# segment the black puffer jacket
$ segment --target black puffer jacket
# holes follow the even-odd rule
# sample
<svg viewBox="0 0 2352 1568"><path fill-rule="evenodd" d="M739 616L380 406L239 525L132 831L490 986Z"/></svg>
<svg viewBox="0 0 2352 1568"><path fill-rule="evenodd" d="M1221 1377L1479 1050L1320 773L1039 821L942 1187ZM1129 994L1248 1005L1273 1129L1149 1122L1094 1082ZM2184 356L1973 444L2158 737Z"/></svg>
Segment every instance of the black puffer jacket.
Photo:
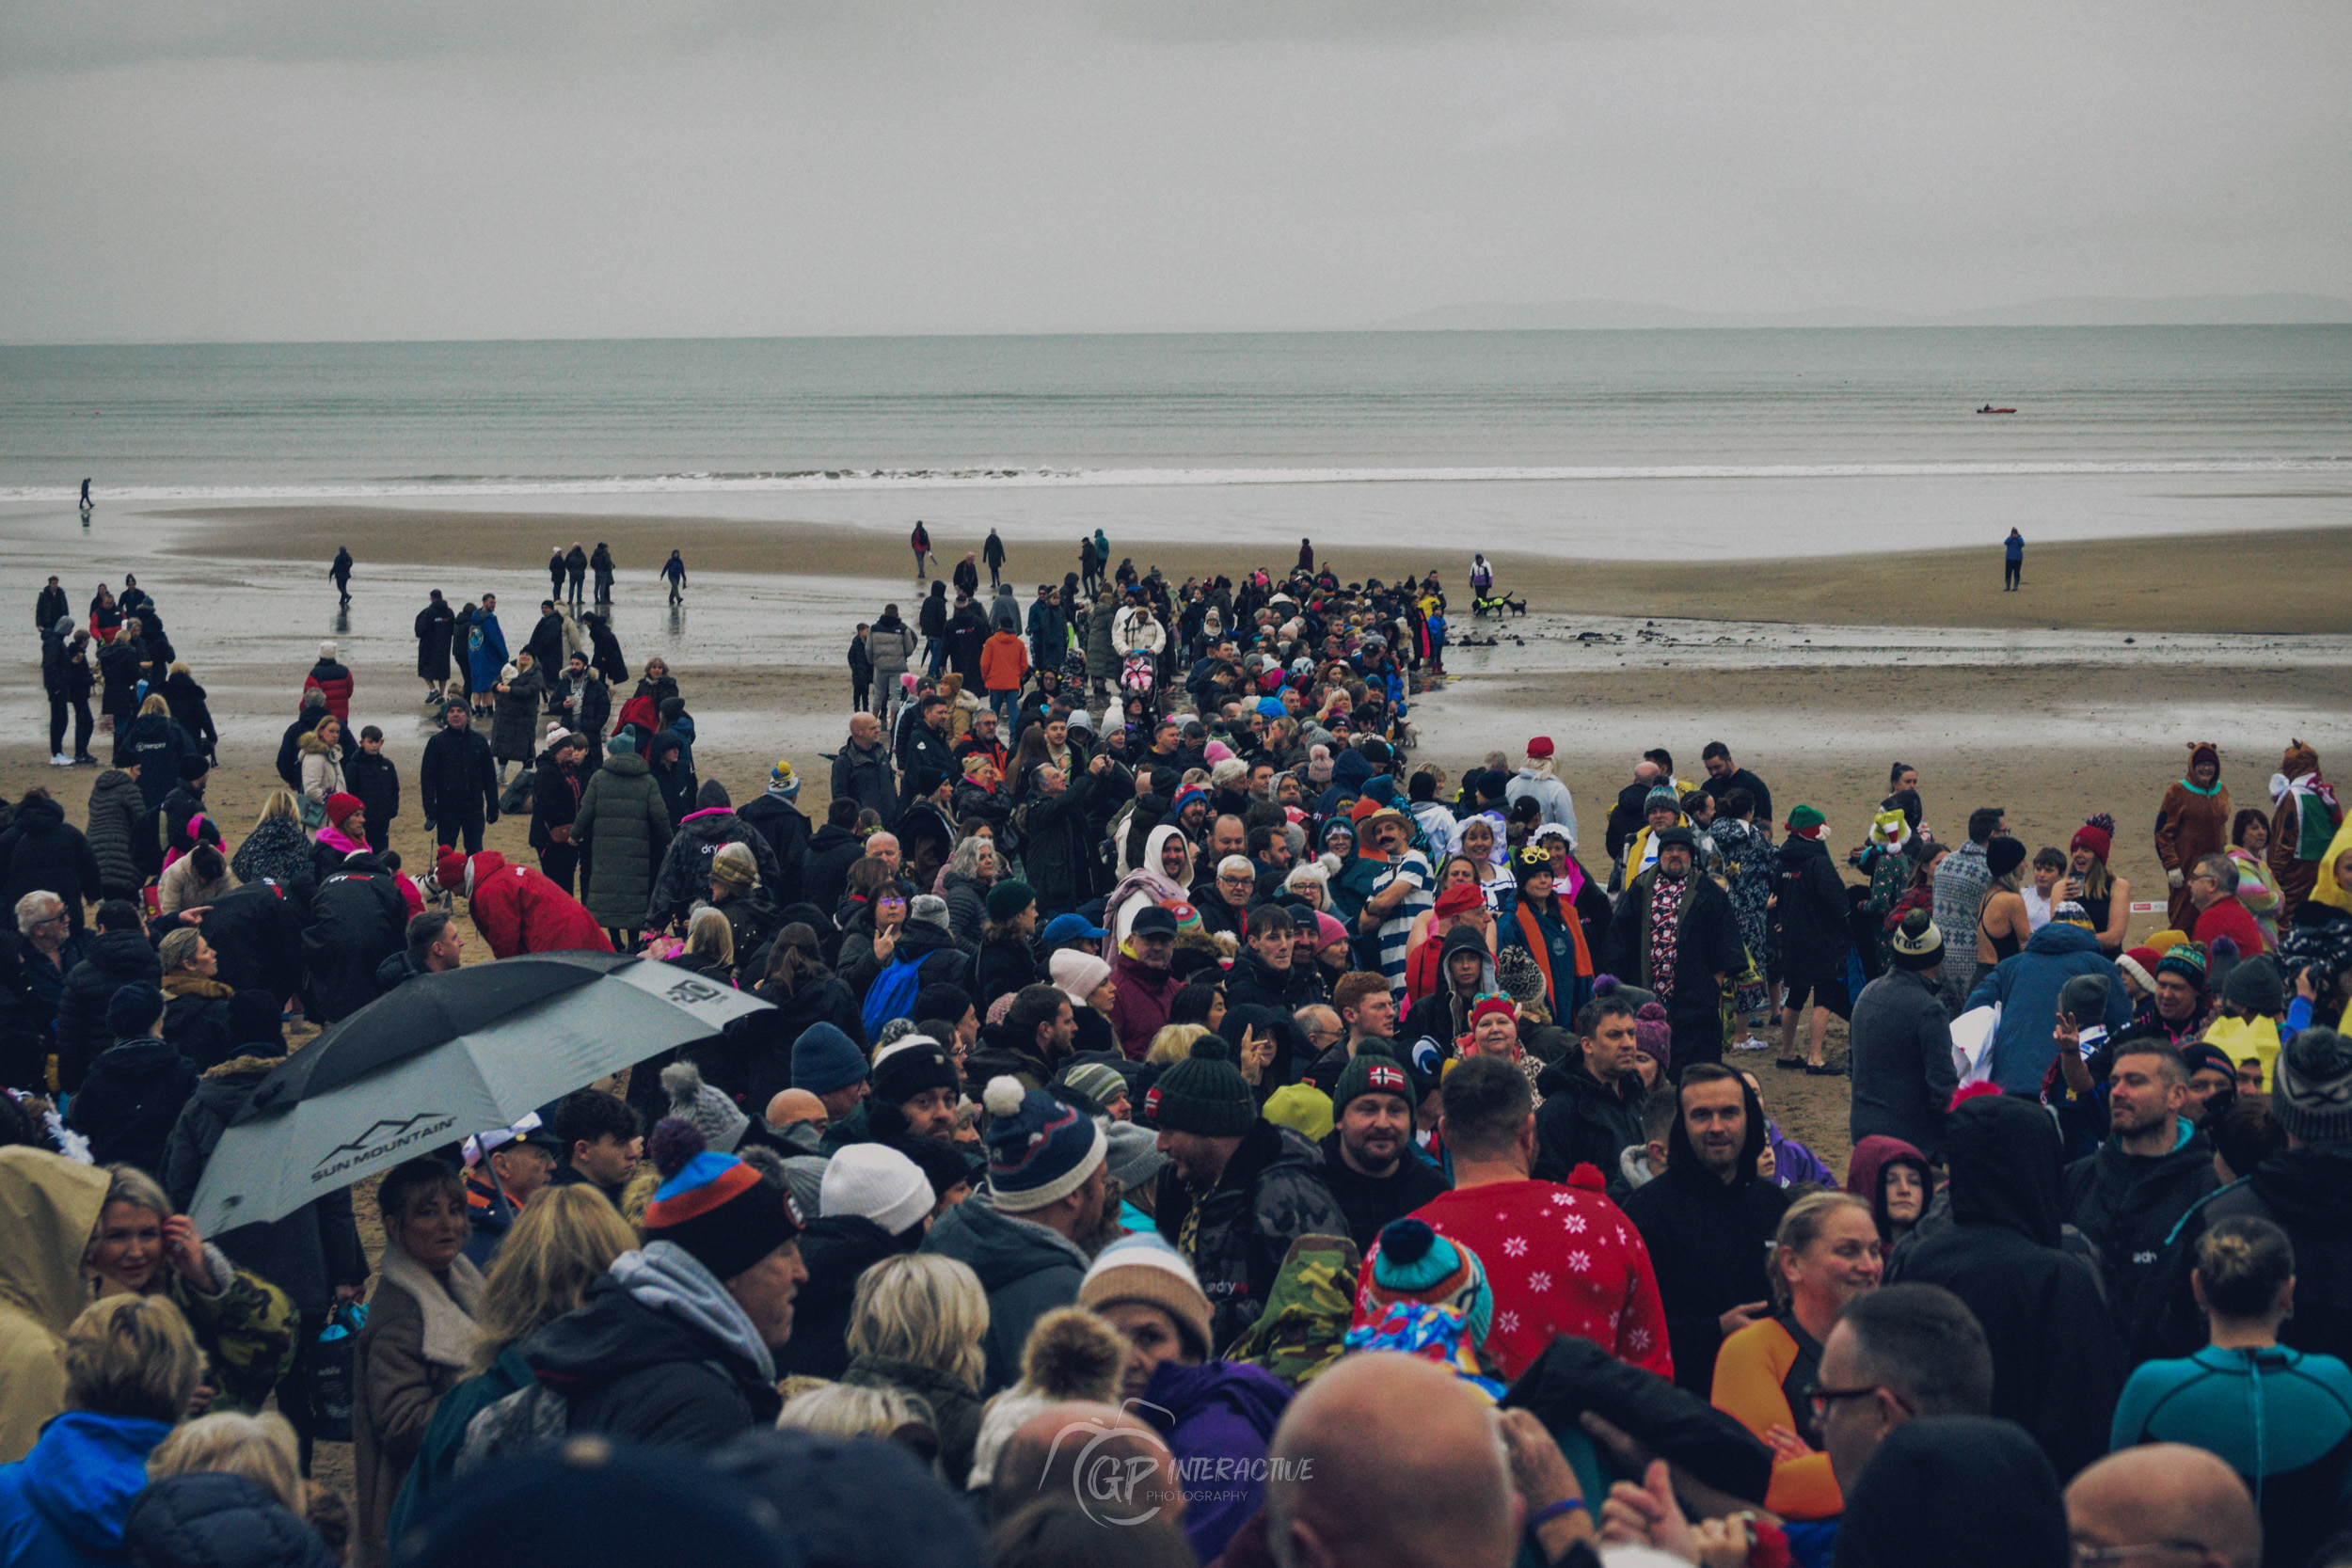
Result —
<svg viewBox="0 0 2352 1568"><path fill-rule="evenodd" d="M202 756L201 748L166 713L143 715L119 735L114 749L114 762L120 768L136 763L140 769L137 782L147 810L152 810L179 782L181 762L189 756Z"/></svg>
<svg viewBox="0 0 2352 1568"><path fill-rule="evenodd" d="M311 897L303 943L310 994L324 1023L342 1020L376 999L375 971L385 958L404 946L408 910L392 875L372 855L354 855L345 861L341 871L323 881Z"/></svg>
<svg viewBox="0 0 2352 1568"><path fill-rule="evenodd" d="M93 1161L100 1164L126 1163L151 1173L163 1169L167 1138L197 1084L197 1070L172 1045L157 1037L143 1037L116 1042L91 1061L79 1091L72 1099L68 1123L88 1138Z"/></svg>
<svg viewBox="0 0 2352 1568"><path fill-rule="evenodd" d="M54 893L66 903L72 929L80 927L83 903L99 895L103 885L101 865L87 837L65 819L63 809L53 800L36 795L19 804L11 825L0 836L0 903L9 910L26 894L37 890Z"/></svg>
<svg viewBox="0 0 2352 1568"><path fill-rule="evenodd" d="M183 972L178 972L167 987L162 1037L182 1053L200 1073L228 1058L232 1045L229 1001L234 990L225 984Z"/></svg>
<svg viewBox="0 0 2352 1568"><path fill-rule="evenodd" d="M2059 1135L2046 1111L2020 1097L1984 1096L1965 1101L1950 1117L1945 1144L1953 1224L1899 1254L1888 1280L1941 1285L1962 1298L1986 1332L1994 1370L1992 1415L2018 1421L2034 1434L2062 1482L2106 1451L2110 1418L2126 1372L2123 1352L2090 1265L2060 1249L2065 1200Z"/></svg>
<svg viewBox="0 0 2352 1568"><path fill-rule="evenodd" d="M167 1478L149 1486L133 1503L123 1533L131 1560L146 1568L335 1568L337 1560L316 1532L257 1481L222 1471L199 1471Z"/></svg>
<svg viewBox="0 0 2352 1568"><path fill-rule="evenodd" d="M844 895L849 868L865 854L863 841L851 831L829 823L814 831L809 843L802 887L803 900L829 911L839 904Z"/></svg>
<svg viewBox="0 0 2352 1568"><path fill-rule="evenodd" d="M478 817L494 822L497 818L498 782L489 741L469 724L465 731L445 728L427 740L418 770L421 811L428 823L460 822Z"/></svg>
<svg viewBox="0 0 2352 1568"><path fill-rule="evenodd" d="M161 973L159 957L140 930L101 932L90 940L87 957L67 975L57 1012L56 1042L62 1088L70 1092L79 1087L92 1060L114 1042L105 1022L106 1006L121 987L140 982L158 984Z"/></svg>
<svg viewBox="0 0 2352 1568"><path fill-rule="evenodd" d="M235 1227L212 1238L234 1263L279 1286L301 1313L321 1317L330 1308L335 1287L363 1285L369 1274L347 1188L323 1196L278 1221ZM257 1088L286 1059L282 1052L235 1055L203 1073L169 1133L159 1176L168 1196L183 1212L191 1205L207 1160Z"/></svg>
<svg viewBox="0 0 2352 1568"><path fill-rule="evenodd" d="M1539 1148L1532 1174L1535 1180L1565 1183L1579 1164L1590 1164L1607 1180L1609 1195L1621 1203L1631 1188L1619 1165L1622 1149L1643 1144L1642 1124L1647 1097L1637 1073L1627 1073L1614 1087L1602 1085L1586 1068L1581 1051L1574 1048L1561 1061L1544 1069L1535 1084L1544 1100L1535 1118Z"/></svg>
<svg viewBox="0 0 2352 1568"><path fill-rule="evenodd" d="M1322 1179L1322 1158L1314 1145L1294 1131L1262 1120L1253 1124L1213 1189L1195 1196L1172 1162L1159 1173L1154 1221L1161 1237L1180 1246L1196 1200L1200 1211L1188 1257L1214 1310L1212 1344L1226 1347L1257 1322L1290 1246L1304 1233L1347 1238L1348 1223Z"/></svg>
<svg viewBox="0 0 2352 1568"><path fill-rule="evenodd" d="M729 843L741 843L755 853L761 887L771 889L780 873L773 849L764 835L743 821L730 807L713 807L691 812L679 821L662 857L643 924L650 929L682 918L695 901L707 899L711 861L718 850ZM749 959L749 952L739 952L738 959Z"/></svg>
<svg viewBox="0 0 2352 1568"><path fill-rule="evenodd" d="M730 1096L755 1117L762 1112L776 1093L792 1086L790 1060L793 1043L815 1022L830 1022L862 1046L866 1042L857 999L838 977L828 975L804 980L797 992L785 996L761 984L755 993L774 1006L730 1020L720 1037L687 1047L683 1054L699 1068L707 1083Z"/></svg>
<svg viewBox="0 0 2352 1568"><path fill-rule="evenodd" d="M1236 954L1226 981L1229 1006L1255 1005L1288 1015L1301 1007L1327 1000L1310 967L1295 962L1289 970L1274 970L1246 942Z"/></svg>
<svg viewBox="0 0 2352 1568"><path fill-rule="evenodd" d="M1097 863L1089 823L1104 776L1081 771L1057 794L1048 795L1032 782L1018 816L1025 879L1036 893L1041 911L1058 912L1071 910L1095 895Z"/></svg>
<svg viewBox="0 0 2352 1568"><path fill-rule="evenodd" d="M98 864L100 879L93 889L108 897L131 897L145 880L135 852L133 836L146 807L136 783L124 769L108 769L93 783L87 807L85 834ZM78 925L79 910L72 911Z"/></svg>
<svg viewBox="0 0 2352 1568"><path fill-rule="evenodd" d="M400 807L400 782L396 764L388 752L368 753L364 748L344 765L347 790L361 800L371 830L385 830L398 815Z"/></svg>
<svg viewBox="0 0 2352 1568"><path fill-rule="evenodd" d="M1754 1090L1745 1090L1747 1134L1734 1180L1727 1184L1701 1163L1678 1114L1668 1134L1667 1172L1629 1195L1621 1205L1648 1247L1668 1327L1677 1386L1706 1398L1711 1394L1714 1366L1722 1341L1720 1316L1730 1307L1772 1299L1766 1271L1767 1248L1789 1202L1784 1191L1755 1173L1767 1138L1763 1109Z"/></svg>

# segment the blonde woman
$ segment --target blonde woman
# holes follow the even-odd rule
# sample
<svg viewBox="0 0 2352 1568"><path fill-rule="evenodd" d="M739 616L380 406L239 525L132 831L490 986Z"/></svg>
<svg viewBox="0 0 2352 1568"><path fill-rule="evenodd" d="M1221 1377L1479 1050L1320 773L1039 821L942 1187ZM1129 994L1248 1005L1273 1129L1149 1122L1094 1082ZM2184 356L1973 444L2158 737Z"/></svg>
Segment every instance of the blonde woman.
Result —
<svg viewBox="0 0 2352 1568"><path fill-rule="evenodd" d="M419 1502L454 1477L469 1421L483 1409L535 1382L520 1347L532 1334L583 1304L590 1284L608 1270L614 1259L639 1245L636 1234L600 1191L585 1183L543 1187L532 1195L501 1242L495 1259L482 1284L467 1375L441 1397L387 1521L387 1539L398 1541Z"/></svg>
<svg viewBox="0 0 2352 1568"><path fill-rule="evenodd" d="M1145 1060L1150 1063L1164 1066L1188 1059L1193 1043L1213 1032L1202 1023L1163 1025L1152 1037Z"/></svg>
<svg viewBox="0 0 2352 1568"><path fill-rule="evenodd" d="M985 1368L983 1341L989 1323L989 1304L977 1274L964 1263L932 1253L894 1256L869 1268L858 1280L846 1341L853 1356L841 1381L852 1386L898 1389L927 1402L936 1418L942 1472L949 1486L961 1491L965 1485L978 1432L980 1410L979 1389Z"/></svg>
<svg viewBox="0 0 2352 1568"><path fill-rule="evenodd" d="M342 729L341 721L330 716L322 721L297 742L302 793L305 799L316 806L323 820L328 796L346 792L341 747Z"/></svg>
<svg viewBox="0 0 2352 1568"><path fill-rule="evenodd" d="M838 1436L872 1436L897 1440L911 1446L909 1428L919 1428L936 1456L936 1416L926 1400L897 1386L870 1386L834 1383L821 1383L787 1400L777 1419L775 1427Z"/></svg>
<svg viewBox="0 0 2352 1568"><path fill-rule="evenodd" d="M211 1376L199 1400L201 1407L258 1412L292 1363L299 1318L285 1292L258 1275L233 1266L218 1247L206 1243L187 1218L179 1214L159 1183L135 1165L106 1166L111 1180L83 1259L83 1270L97 1300L131 1294L169 1297L191 1326L211 1363Z"/></svg>
<svg viewBox="0 0 2352 1568"><path fill-rule="evenodd" d="M312 880L312 846L302 826L300 807L294 793L281 787L267 794L254 827L230 859L230 868L240 883L249 883L267 879L284 885Z"/></svg>
<svg viewBox="0 0 2352 1568"><path fill-rule="evenodd" d="M178 1428L151 1452L145 1466L149 1484L199 1472L237 1475L262 1486L288 1513L301 1518L308 1507L309 1490L300 1469L297 1436L289 1421L275 1413L257 1415L224 1413L203 1416Z"/></svg>
<svg viewBox="0 0 2352 1568"><path fill-rule="evenodd" d="M128 1560L123 1531L134 1502L146 1484L145 1461L185 1411L201 1372L203 1356L184 1318L167 1297L132 1295L98 1301L76 1317L64 1336L65 1411L49 1421L24 1461L0 1467L0 1561L15 1564L70 1564ZM42 1507L40 1494L61 1475L71 1475L72 1507L55 1511Z"/></svg>

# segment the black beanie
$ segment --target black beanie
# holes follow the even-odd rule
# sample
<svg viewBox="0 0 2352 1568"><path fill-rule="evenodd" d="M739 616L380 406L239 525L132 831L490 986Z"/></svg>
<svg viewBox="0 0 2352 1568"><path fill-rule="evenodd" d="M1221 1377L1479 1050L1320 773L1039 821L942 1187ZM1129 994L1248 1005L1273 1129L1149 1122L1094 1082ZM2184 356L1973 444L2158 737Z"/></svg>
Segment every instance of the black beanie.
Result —
<svg viewBox="0 0 2352 1568"><path fill-rule="evenodd" d="M1188 1057L1168 1067L1146 1095L1146 1119L1163 1131L1190 1132L1209 1136L1237 1136L1247 1133L1259 1117L1254 1091L1229 1057L1230 1047L1221 1037L1209 1034L1194 1041Z"/></svg>

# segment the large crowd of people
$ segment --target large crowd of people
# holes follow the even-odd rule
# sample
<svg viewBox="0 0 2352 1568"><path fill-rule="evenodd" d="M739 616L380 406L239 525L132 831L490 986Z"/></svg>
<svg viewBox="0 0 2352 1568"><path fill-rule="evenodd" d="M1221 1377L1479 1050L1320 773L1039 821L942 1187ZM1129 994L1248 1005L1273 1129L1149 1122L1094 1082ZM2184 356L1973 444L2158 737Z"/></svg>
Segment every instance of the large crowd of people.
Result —
<svg viewBox="0 0 2352 1568"><path fill-rule="evenodd" d="M2287 748L2267 811L2234 810L2204 742L2156 807L2166 928L2132 946L2110 816L2033 854L1987 804L1939 834L1901 762L1852 848L1714 742L1688 783L1661 747L1583 824L1549 736L1454 774L1416 758L1415 699L1444 673L1445 595L1438 578L1347 581L1304 540L1293 569L1174 581L1088 537L1075 570L1022 601L996 534L942 576L917 525L918 604L856 626L839 750L776 764L740 798L698 760L685 686L658 657L632 678L611 624L612 552L553 549L539 619L511 653L491 594L453 610L436 591L414 623L429 737L400 760L333 641L292 688L273 786L242 833L205 800L221 752L199 687L133 578L76 614L53 577L35 609L59 768L112 747L77 827L45 786L0 807L0 876L16 925L0 950L0 1564L361 1564L678 1557L762 1563L1782 1564L2352 1564L2352 832L2309 746ZM762 1004L715 1034L268 1223L199 1236L188 1214L223 1132L319 1029L485 956L588 949L669 965ZM1769 1117L1765 1078L1851 1076L1843 1176ZM311 1479L316 1443L350 1443L350 1495ZM389 845L404 808L430 829L413 870ZM484 847L501 815L528 816L527 857Z"/></svg>

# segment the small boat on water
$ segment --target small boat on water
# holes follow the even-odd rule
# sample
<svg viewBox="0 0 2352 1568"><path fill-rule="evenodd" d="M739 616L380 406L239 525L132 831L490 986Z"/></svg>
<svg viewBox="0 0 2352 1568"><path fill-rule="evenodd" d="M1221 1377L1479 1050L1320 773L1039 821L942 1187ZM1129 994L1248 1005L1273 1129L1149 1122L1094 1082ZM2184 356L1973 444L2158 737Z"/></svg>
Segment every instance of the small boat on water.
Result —
<svg viewBox="0 0 2352 1568"><path fill-rule="evenodd" d="M1988 404L1979 408L1975 412L1980 415L2010 415L2017 412L2016 407L1998 407Z"/></svg>

